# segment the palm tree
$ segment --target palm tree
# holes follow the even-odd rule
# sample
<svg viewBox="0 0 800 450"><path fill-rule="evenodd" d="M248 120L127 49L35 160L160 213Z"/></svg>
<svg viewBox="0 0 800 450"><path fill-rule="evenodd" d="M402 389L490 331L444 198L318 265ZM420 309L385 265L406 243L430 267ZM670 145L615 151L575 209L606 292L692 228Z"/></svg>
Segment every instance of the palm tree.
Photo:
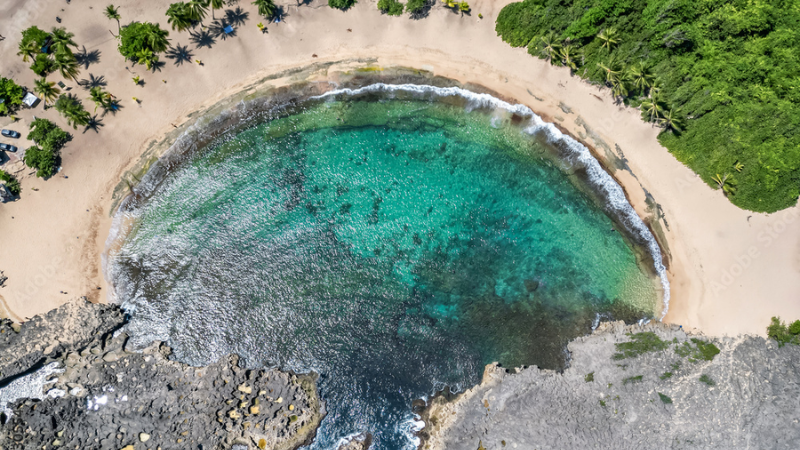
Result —
<svg viewBox="0 0 800 450"><path fill-rule="evenodd" d="M79 73L78 69L79 65L76 59L72 53L59 51L54 55L53 64L54 70L58 70L64 78L70 78L77 81L77 76Z"/></svg>
<svg viewBox="0 0 800 450"><path fill-rule="evenodd" d="M619 40L616 30L613 28L607 28L602 30L598 33L597 38L603 41L601 47L606 47L609 53L611 51L611 47L617 44Z"/></svg>
<svg viewBox="0 0 800 450"><path fill-rule="evenodd" d="M274 16L276 9L276 7L273 0L255 0L252 4L257 6L258 10L258 14L263 16L267 18L270 18Z"/></svg>
<svg viewBox="0 0 800 450"><path fill-rule="evenodd" d="M225 0L210 0L209 3L208 3L211 9L212 15L212 20L215 19L214 14L214 10L219 9L223 9L225 5Z"/></svg>
<svg viewBox="0 0 800 450"><path fill-rule="evenodd" d="M207 13L207 0L190 0L186 5L186 10L188 14L190 19L196 21L201 22L205 17Z"/></svg>
<svg viewBox="0 0 800 450"><path fill-rule="evenodd" d="M75 96L70 94L71 95L61 95L55 103L55 108L62 116L66 118L68 123L75 128L79 125L84 126L88 124L91 119L91 115L86 111L81 103Z"/></svg>
<svg viewBox="0 0 800 450"><path fill-rule="evenodd" d="M573 71L577 71L577 64L574 60L580 56L580 50L574 50L574 46L568 44L563 46L559 52L559 55L563 64L568 67Z"/></svg>
<svg viewBox="0 0 800 450"><path fill-rule="evenodd" d="M735 186L732 179L729 181L730 174L726 173L722 178L718 173L715 177L712 177L712 179L717 185L719 189L721 189L726 197L730 194L735 193Z"/></svg>
<svg viewBox="0 0 800 450"><path fill-rule="evenodd" d="M550 59L551 61L558 56L558 51L561 47L556 40L555 33L551 31L551 32L544 36L540 37L540 42L541 48L540 52L546 59Z"/></svg>
<svg viewBox="0 0 800 450"><path fill-rule="evenodd" d="M31 60L35 59L36 55L39 54L41 49L39 45L36 41L30 40L24 45L20 41L19 51L16 55L22 56L23 62L27 62Z"/></svg>
<svg viewBox="0 0 800 450"><path fill-rule="evenodd" d="M42 79L35 80L34 88L34 92L41 96L47 106L47 103L53 103L58 97L61 91L56 86L56 82L49 82L44 78L40 78Z"/></svg>
<svg viewBox="0 0 800 450"><path fill-rule="evenodd" d="M109 102L112 98L111 94L103 90L102 87L93 87L90 91L90 98L95 104L95 112L99 106L105 108L103 109L108 109Z"/></svg>
<svg viewBox="0 0 800 450"><path fill-rule="evenodd" d="M641 105L643 113L648 116L649 120L652 122L658 121L661 115L662 109L657 100L653 99L649 99L642 102Z"/></svg>
<svg viewBox="0 0 800 450"><path fill-rule="evenodd" d="M120 15L117 8L110 4L105 8L104 15L110 20L116 20L118 27L118 35L121 28L120 23L121 16Z"/></svg>
<svg viewBox="0 0 800 450"><path fill-rule="evenodd" d="M148 70L152 68L154 64L158 61L158 57L154 53L154 52L148 49L142 49L136 54L137 64L144 64Z"/></svg>
<svg viewBox="0 0 800 450"><path fill-rule="evenodd" d="M621 76L623 72L621 65L616 58L612 57L606 64L597 62L597 66L601 68L605 72L605 76L606 82L612 85L621 81Z"/></svg>
<svg viewBox="0 0 800 450"><path fill-rule="evenodd" d="M612 82L612 95L616 97L625 97L628 93L627 87L625 85L624 81L621 80Z"/></svg>
<svg viewBox="0 0 800 450"><path fill-rule="evenodd" d="M193 23L193 21L188 10L188 4L181 2L171 4L166 12L166 16L168 17L168 22L172 27L173 30L182 31L191 27Z"/></svg>
<svg viewBox="0 0 800 450"><path fill-rule="evenodd" d="M627 71L626 78L633 82L634 86L644 92L648 88L654 86L654 77L645 66L643 62L633 66Z"/></svg>
<svg viewBox="0 0 800 450"><path fill-rule="evenodd" d="M680 133L683 126L682 122L679 117L675 114L673 109L671 108L668 112L664 114L662 118L657 122L666 129L670 129L675 132Z"/></svg>
<svg viewBox="0 0 800 450"><path fill-rule="evenodd" d="M70 46L77 48L77 45L72 39L75 35L66 31L65 28L55 28L55 26L52 30L51 35L52 48L54 48L55 52L61 52L72 53Z"/></svg>

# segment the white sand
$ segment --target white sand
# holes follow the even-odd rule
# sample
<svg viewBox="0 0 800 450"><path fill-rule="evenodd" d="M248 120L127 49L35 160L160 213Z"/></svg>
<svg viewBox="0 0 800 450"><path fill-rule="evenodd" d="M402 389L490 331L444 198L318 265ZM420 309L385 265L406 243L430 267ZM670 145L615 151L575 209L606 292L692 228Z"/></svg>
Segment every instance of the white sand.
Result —
<svg viewBox="0 0 800 450"><path fill-rule="evenodd" d="M615 106L608 92L569 76L568 70L552 66L502 42L494 31L494 20L507 0L474 2L472 16L461 16L436 5L425 20L381 16L373 1L362 1L349 12L333 11L318 0L303 8L279 1L289 13L282 24L268 24L268 34L258 32L256 8L245 0L238 5L251 15L235 37L217 41L212 48L194 49L187 32L170 32L171 43L190 46L194 57L205 63L176 66L168 58L161 72L152 73L123 60L109 31L118 27L101 14L108 1L6 0L0 4L0 33L7 38L0 42L0 73L32 88L34 75L16 54L20 31L32 24L47 29L56 25L56 15L87 51L100 51L100 61L81 71L80 79L104 75L108 90L122 100L124 109L114 116L105 116L100 132L73 130L74 138L63 150L63 170L47 182L30 175L30 170L10 163L2 167L22 177L23 195L20 201L0 206L0 268L9 279L0 291L0 315L20 320L48 310L72 298L85 295L94 300L106 299L101 271L101 255L110 224L111 193L125 170L131 167L148 145L185 121L190 113L229 95L271 73L324 61L347 61L337 67L355 66L358 57L382 67L405 66L432 71L436 74L489 87L505 97L519 101L578 136L586 136L586 130L574 122L579 116L613 152L618 144L636 178L626 171L615 172L642 218L652 216L645 202L645 188L661 207L669 228L664 230L668 246L672 300L667 320L711 334L763 333L771 315L800 319L800 209L796 208L767 216L739 210L675 159L655 139L660 130L640 121L638 111ZM167 0L124 0L118 3L124 25L132 20L160 22L166 28ZM66 122L53 110L43 111L42 106L19 113L22 120L10 127L25 132L33 115L49 118L66 128ZM89 94L71 81L65 81L81 99ZM134 73L145 79L145 87L133 86ZM569 115L558 106L562 103L574 111ZM1 118L0 126L9 127L9 119ZM134 96L142 100L140 106L131 101Z"/></svg>

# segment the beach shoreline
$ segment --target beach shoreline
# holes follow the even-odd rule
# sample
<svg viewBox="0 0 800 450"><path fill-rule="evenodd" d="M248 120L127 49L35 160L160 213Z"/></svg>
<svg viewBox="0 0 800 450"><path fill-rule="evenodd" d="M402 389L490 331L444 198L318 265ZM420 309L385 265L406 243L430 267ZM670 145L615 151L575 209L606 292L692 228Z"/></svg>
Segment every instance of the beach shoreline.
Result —
<svg viewBox="0 0 800 450"><path fill-rule="evenodd" d="M252 15L237 37L215 43L215 48L194 50L205 65L173 66L168 62L161 72L152 73L123 61L106 29L113 26L99 12L106 4L93 0L58 13L79 44L101 51L102 59L80 75L102 74L108 82L108 90L124 100L137 95L143 103L123 102L124 108L115 116L107 116L99 133L70 130L75 137L63 151L63 172L46 181L33 178L25 168L16 173L22 178L23 196L17 202L0 207L0 236L13 236L0 255L0 268L9 278L1 292L0 314L20 321L83 295L93 301L105 300L108 290L102 275L101 255L110 229L114 187L155 147L169 142L202 111L276 73L284 76L266 81L273 86L297 81L298 68L339 62L342 69L412 67L463 83L486 86L504 99L515 99L590 146L624 189L632 205L657 237L668 257L672 299L666 321L715 335L749 333L762 335L771 315L800 318L800 303L793 299L800 290L800 229L790 226L800 214L798 206L769 216L739 210L670 155L656 140L659 129L640 121L638 110L616 106L609 92L570 76L568 69L554 67L504 43L494 34L494 20L505 2L476 2L472 9L486 17L480 20L435 7L428 18L414 21L380 15L372 2L362 3L346 13L316 6L289 9L290 17L263 37L256 27L255 9L243 5ZM17 37L10 34L0 45L0 54L11 63L1 73L32 87L33 75L15 54ZM169 2L148 0L120 6L124 20L166 21L162 14ZM54 27L55 4L18 18L20 30L30 25ZM34 114L66 125L54 110L23 110L15 127L24 131ZM141 88L130 81L130 74L139 73L148 83ZM170 32L174 43L187 42L187 33ZM72 90L85 97L81 87Z"/></svg>

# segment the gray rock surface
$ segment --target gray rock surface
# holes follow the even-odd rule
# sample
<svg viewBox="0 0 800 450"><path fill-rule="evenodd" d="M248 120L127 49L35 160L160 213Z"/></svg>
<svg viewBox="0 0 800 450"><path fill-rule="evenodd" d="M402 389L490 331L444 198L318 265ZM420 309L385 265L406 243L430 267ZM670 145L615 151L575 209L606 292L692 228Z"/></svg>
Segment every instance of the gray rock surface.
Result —
<svg viewBox="0 0 800 450"><path fill-rule="evenodd" d="M800 346L778 347L777 343L756 337L710 339L700 336L688 336L677 327L660 324L626 327L621 322L601 325L593 335L577 339L568 345L571 355L570 367L562 374L533 367L511 373L494 365L487 366L482 384L466 392L450 403L439 397L434 399L425 414L427 425L421 434L425 449L499 449L721 449L800 449ZM629 333L637 333L649 330L670 343L667 349L615 361L616 343L630 341ZM715 343L722 352L709 361L699 356L692 338ZM705 374L711 386L699 380Z"/></svg>
<svg viewBox="0 0 800 450"><path fill-rule="evenodd" d="M0 320L0 386L6 385L9 378L17 376L42 363L48 358L54 358L66 352L86 347L99 338L121 327L124 322L124 313L116 306L94 304L81 300L64 304L64 305L43 315L37 316L22 324L17 324L7 319Z"/></svg>
<svg viewBox="0 0 800 450"><path fill-rule="evenodd" d="M14 348L27 349L36 354L59 354L54 358L45 358L46 368L17 378L0 390L0 398L8 388L34 377L31 386L17 386L17 391L26 392L26 388L40 389L8 404L10 411L0 416L0 450L44 448L134 450L163 448L220 449L235 448L289 450L311 441L324 413L316 391L316 375L296 375L275 370L249 370L238 366L238 356L232 355L206 367L193 367L167 359L172 351L164 344L156 342L141 352L128 351L126 334L100 333L93 319L99 311L89 310L95 313L87 322L95 334L91 345L61 353L35 350L40 339L53 345L53 337L42 330L43 321L23 335L27 323L9 342ZM96 305L101 310L117 318L117 326L125 321L114 305ZM13 367L23 367L22 361L35 361L39 356L27 358L19 354ZM58 314L48 315L50 321L59 322ZM84 336L89 331L78 329L75 336ZM75 311L66 308L60 313L68 315ZM43 378L55 378L54 382L45 383ZM58 364L61 370L53 370L53 364Z"/></svg>

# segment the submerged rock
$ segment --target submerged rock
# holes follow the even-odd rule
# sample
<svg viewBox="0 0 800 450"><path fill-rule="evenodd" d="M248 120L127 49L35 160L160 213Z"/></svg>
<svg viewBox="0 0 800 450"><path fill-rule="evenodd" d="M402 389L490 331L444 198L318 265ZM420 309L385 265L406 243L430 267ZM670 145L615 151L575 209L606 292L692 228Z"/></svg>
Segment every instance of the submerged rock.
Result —
<svg viewBox="0 0 800 450"><path fill-rule="evenodd" d="M659 450L667 448L738 449L796 449L800 438L800 405L800 346L789 345L779 348L775 342L756 337L725 338L720 340L688 335L677 327L659 323L627 327L619 322L602 324L593 335L576 339L568 345L571 353L570 367L562 373L532 367L511 372L494 364L486 367L482 383L450 402L437 396L424 414L427 427L420 433L424 449L540 449L615 449ZM640 339L643 344L623 353L615 344L631 342L634 333L653 332L659 339Z"/></svg>

